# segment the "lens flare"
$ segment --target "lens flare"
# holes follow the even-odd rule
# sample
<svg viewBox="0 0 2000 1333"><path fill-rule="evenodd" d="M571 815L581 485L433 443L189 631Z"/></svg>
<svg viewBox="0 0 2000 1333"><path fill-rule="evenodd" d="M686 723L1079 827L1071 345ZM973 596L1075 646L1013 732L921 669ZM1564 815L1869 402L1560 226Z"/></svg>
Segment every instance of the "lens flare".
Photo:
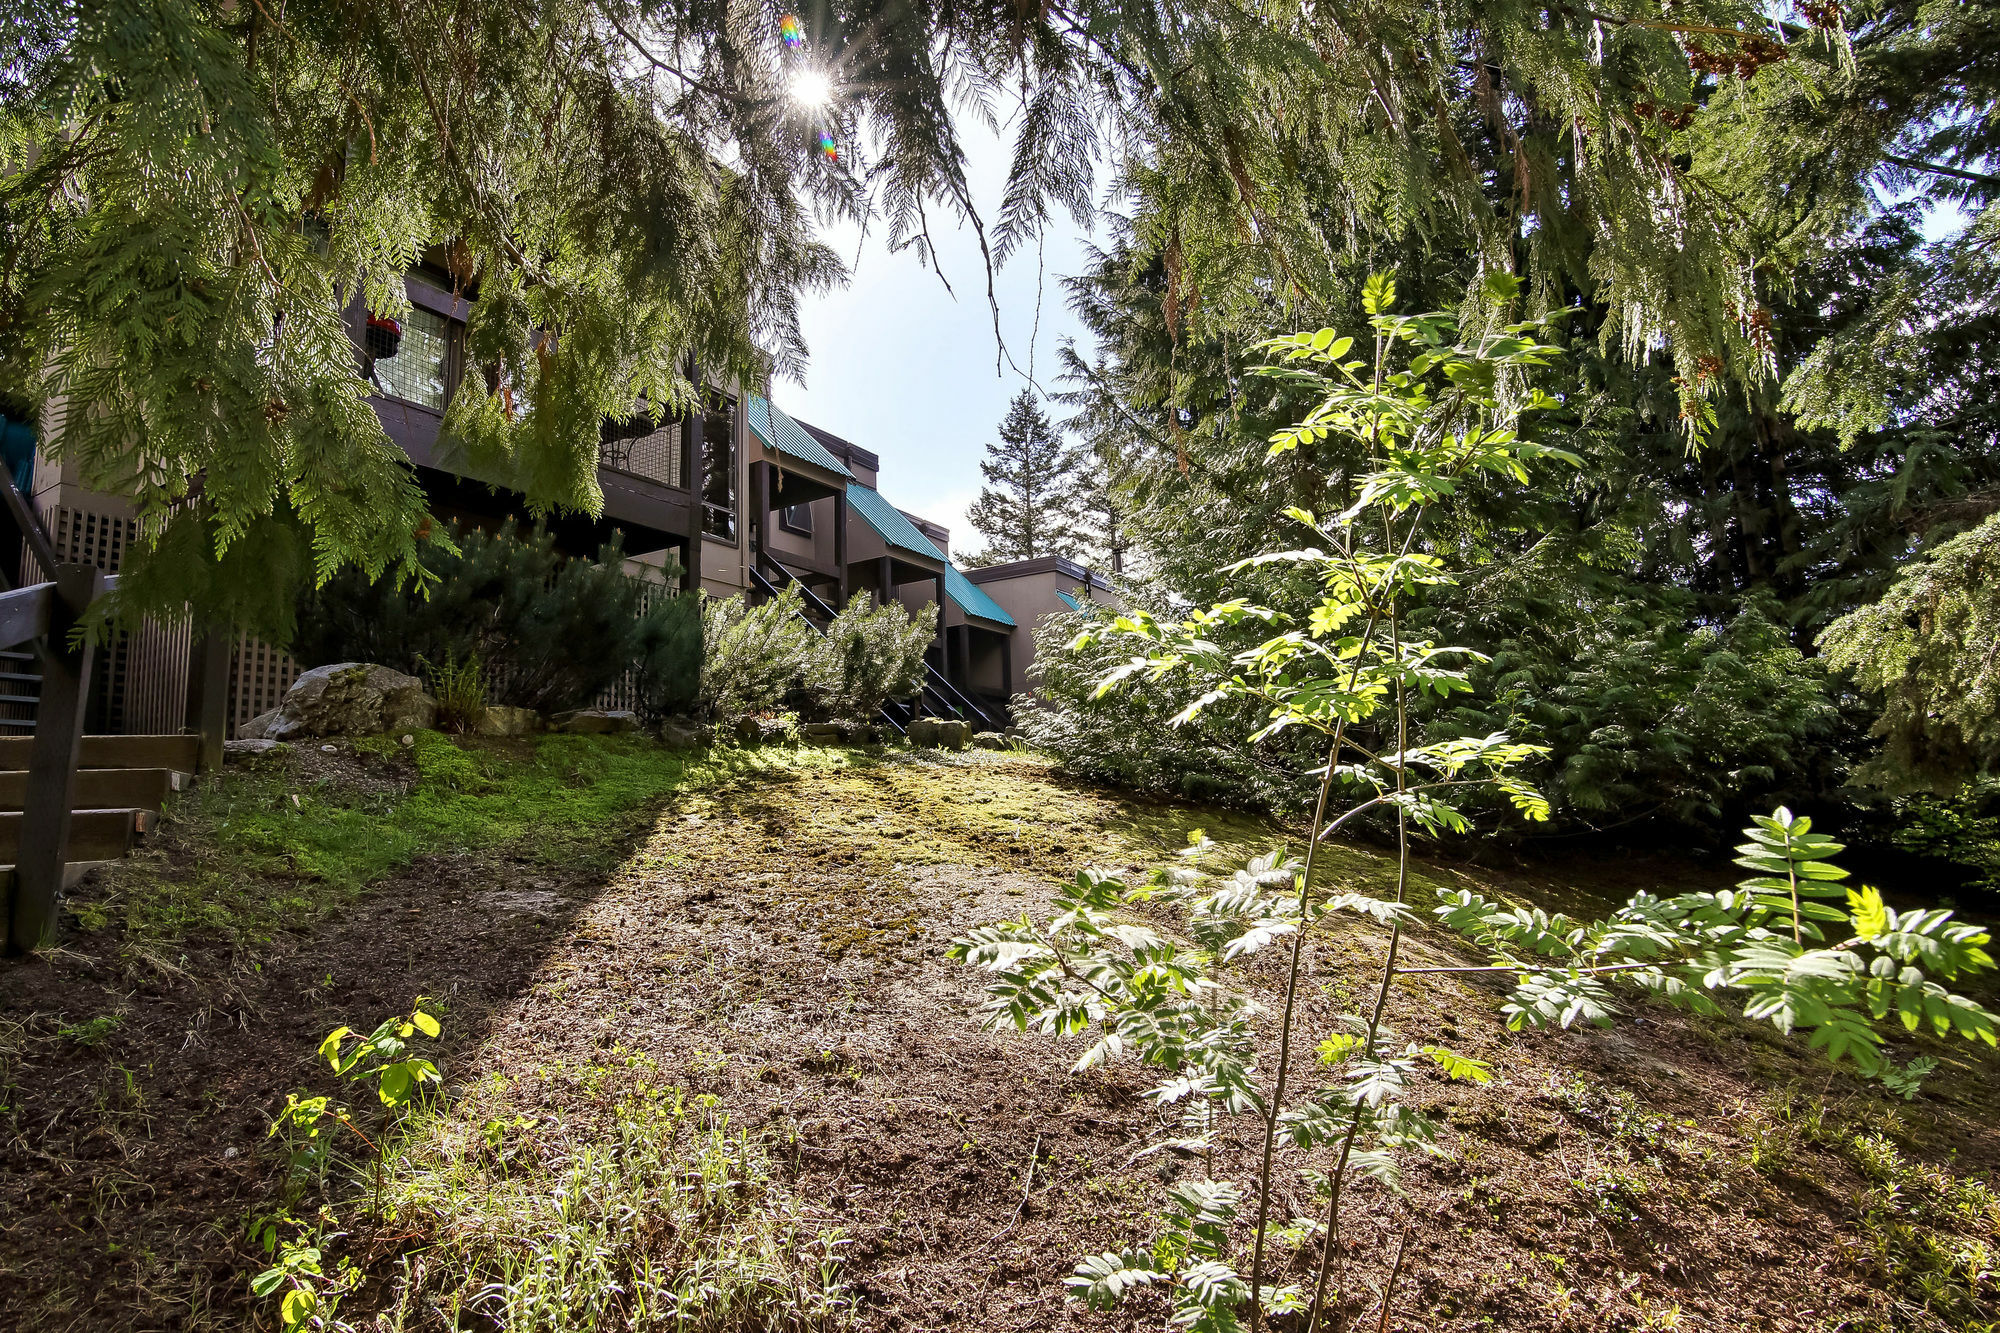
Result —
<svg viewBox="0 0 2000 1333"><path fill-rule="evenodd" d="M804 48L806 39L800 20L794 14L785 14L780 21L780 33L782 42L787 49L795 52Z"/></svg>
<svg viewBox="0 0 2000 1333"><path fill-rule="evenodd" d="M820 150L828 162L838 162L838 151L835 141L831 135L821 134L819 142Z"/></svg>
<svg viewBox="0 0 2000 1333"><path fill-rule="evenodd" d="M804 69L797 72L791 82L791 95L794 101L803 107L810 108L824 107L831 100L833 92L831 81L823 72L812 69Z"/></svg>

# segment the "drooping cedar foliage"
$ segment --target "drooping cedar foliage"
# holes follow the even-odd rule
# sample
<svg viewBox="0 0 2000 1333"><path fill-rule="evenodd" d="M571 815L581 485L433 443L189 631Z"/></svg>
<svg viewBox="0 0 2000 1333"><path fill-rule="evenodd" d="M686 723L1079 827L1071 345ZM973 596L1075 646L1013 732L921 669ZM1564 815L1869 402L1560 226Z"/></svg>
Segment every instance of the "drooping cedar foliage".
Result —
<svg viewBox="0 0 2000 1333"><path fill-rule="evenodd" d="M394 315L410 263L433 258L473 295L466 381L446 428L540 503L594 511L597 423L643 397L660 412L685 403L687 358L752 379L799 364L796 295L840 273L813 235L814 210L879 215L893 240L927 252L930 221L971 216L958 124L1006 111L1015 136L1012 172L987 242L998 263L1059 211L1088 213L1098 163L1150 198L1142 240L1165 265L1168 325L1225 328L1249 306L1332 304L1355 260L1442 245L1471 267L1521 271L1544 307L1583 291L1606 311L1606 340L1628 361L1666 344L1690 366L1674 392L1696 413L1717 384L1770 369L1764 311L1785 266L1842 230L1885 151L1975 179L1991 126L1953 111L1981 88L1985 6L1857 10L1850 37L1830 7L1795 25L1738 0L1640 1L1618 12L1479 3L974 5L840 0L811 8L801 53L778 42L778 6L612 0L369 0L284 7L210 0L27 0L1 21L11 58L0 80L0 392L40 409L51 448L135 501L146 532L120 596L141 609L188 605L282 635L295 577L415 567L423 499L367 408L341 312L352 300ZM812 108L787 95L802 63L829 75L833 102ZM1738 126L1780 125L1746 163Z"/></svg>

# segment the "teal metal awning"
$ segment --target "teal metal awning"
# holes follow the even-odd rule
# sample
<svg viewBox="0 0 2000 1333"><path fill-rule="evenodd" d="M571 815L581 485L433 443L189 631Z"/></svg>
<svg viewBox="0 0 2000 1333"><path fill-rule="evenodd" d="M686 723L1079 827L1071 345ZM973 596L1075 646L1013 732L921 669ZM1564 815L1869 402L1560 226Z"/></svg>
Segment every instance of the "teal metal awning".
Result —
<svg viewBox="0 0 2000 1333"><path fill-rule="evenodd" d="M1071 611L1080 612L1085 609L1075 597L1068 593L1058 590L1056 595Z"/></svg>
<svg viewBox="0 0 2000 1333"><path fill-rule="evenodd" d="M1017 624L1002 607L954 566L947 564L945 576L946 595L969 617L975 617L1012 628Z"/></svg>
<svg viewBox="0 0 2000 1333"><path fill-rule="evenodd" d="M750 394L746 400L746 414L751 432L768 447L783 455L831 472L840 477L852 479L852 472L784 411L760 395Z"/></svg>
<svg viewBox="0 0 2000 1333"><path fill-rule="evenodd" d="M921 556L931 562L941 562L945 559L936 546L904 515L875 490L851 479L846 487L850 507L862 516L891 549Z"/></svg>

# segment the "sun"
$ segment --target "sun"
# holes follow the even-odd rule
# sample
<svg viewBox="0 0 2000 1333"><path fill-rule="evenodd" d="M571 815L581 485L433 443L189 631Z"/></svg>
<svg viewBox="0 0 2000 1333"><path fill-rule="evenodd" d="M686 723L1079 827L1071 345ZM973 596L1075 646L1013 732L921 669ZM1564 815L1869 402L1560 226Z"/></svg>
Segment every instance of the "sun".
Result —
<svg viewBox="0 0 2000 1333"><path fill-rule="evenodd" d="M824 107L832 100L833 86L826 74L818 70L806 69L798 72L793 78L790 91L792 99L803 107L812 108Z"/></svg>

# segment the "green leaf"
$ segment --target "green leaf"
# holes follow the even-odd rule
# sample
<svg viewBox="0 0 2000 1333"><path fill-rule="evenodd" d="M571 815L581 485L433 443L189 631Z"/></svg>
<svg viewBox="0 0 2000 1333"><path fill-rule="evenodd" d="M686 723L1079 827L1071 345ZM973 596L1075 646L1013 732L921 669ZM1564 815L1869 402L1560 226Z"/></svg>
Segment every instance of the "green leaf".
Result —
<svg viewBox="0 0 2000 1333"><path fill-rule="evenodd" d="M1363 311L1371 316L1380 315L1394 303L1396 292L1394 280L1383 272L1369 275L1365 281L1362 296Z"/></svg>
<svg viewBox="0 0 2000 1333"><path fill-rule="evenodd" d="M339 1061L339 1051L342 1040L353 1031L344 1025L335 1029L324 1038L318 1049L319 1055L337 1068Z"/></svg>
<svg viewBox="0 0 2000 1333"><path fill-rule="evenodd" d="M284 1328L288 1330L297 1328L309 1318L316 1304L314 1294L307 1289L295 1287L286 1294L281 1306L280 1316Z"/></svg>
<svg viewBox="0 0 2000 1333"><path fill-rule="evenodd" d="M1483 1085L1491 1082L1494 1078L1490 1064L1459 1054L1441 1046L1426 1045L1420 1048L1421 1052L1430 1057L1441 1067L1448 1077L1456 1081L1467 1081Z"/></svg>

